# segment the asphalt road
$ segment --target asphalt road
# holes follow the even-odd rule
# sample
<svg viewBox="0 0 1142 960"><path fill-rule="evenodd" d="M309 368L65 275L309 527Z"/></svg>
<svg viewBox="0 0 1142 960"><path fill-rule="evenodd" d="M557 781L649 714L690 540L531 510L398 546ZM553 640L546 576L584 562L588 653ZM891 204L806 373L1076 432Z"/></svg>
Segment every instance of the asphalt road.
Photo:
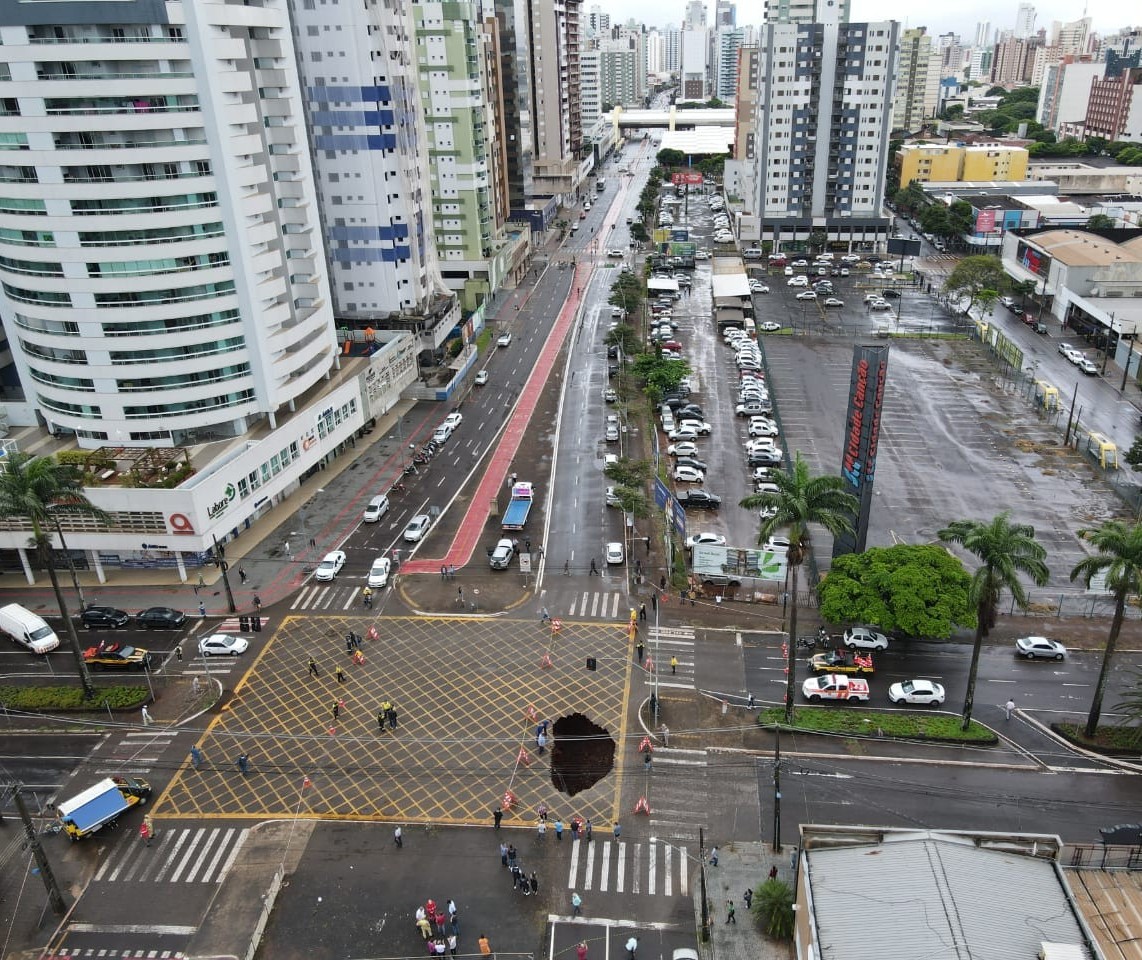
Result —
<svg viewBox="0 0 1142 960"><path fill-rule="evenodd" d="M19 722L8 715L1 722L6 728L3 737L3 747L0 751L0 773L5 783L20 784L29 809L33 814L39 811L67 780L74 769L87 758L100 741L102 735L97 732L72 731L62 732L51 731L33 732L11 729ZM9 793L4 791L0 812L6 819L14 815L15 806Z"/></svg>

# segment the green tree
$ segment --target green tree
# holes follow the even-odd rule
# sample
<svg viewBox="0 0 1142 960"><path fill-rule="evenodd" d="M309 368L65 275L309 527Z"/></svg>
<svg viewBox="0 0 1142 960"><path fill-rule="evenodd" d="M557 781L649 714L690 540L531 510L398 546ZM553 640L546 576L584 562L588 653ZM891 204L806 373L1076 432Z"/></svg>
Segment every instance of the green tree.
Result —
<svg viewBox="0 0 1142 960"><path fill-rule="evenodd" d="M31 543L48 573L85 696L92 697L95 692L78 637L58 580L52 543L52 528L62 516L84 516L105 519L105 514L91 503L83 493L78 472L70 465L62 464L52 457L37 457L19 452L6 455L0 468L0 518L28 520L33 528Z"/></svg>
<svg viewBox="0 0 1142 960"><path fill-rule="evenodd" d="M1142 594L1142 524L1136 523L1128 525L1121 520L1107 520L1099 528L1081 529L1078 536L1093 545L1098 552L1079 562L1070 573L1071 580L1081 579L1089 590L1093 576L1104 573L1106 585L1114 596L1114 612L1085 730L1086 737L1092 738L1096 735L1106 684L1125 615L1125 609L1128 596Z"/></svg>
<svg viewBox="0 0 1142 960"><path fill-rule="evenodd" d="M642 353L636 356L631 367L632 374L642 381L647 394L653 402L657 402L667 392L677 388L683 377L691 372L689 365L684 360L668 359L662 358L660 349L652 353Z"/></svg>
<svg viewBox="0 0 1142 960"><path fill-rule="evenodd" d="M807 245L811 252L819 252L825 247L828 241L828 237L826 232L822 230L813 230L809 235L807 239Z"/></svg>
<svg viewBox="0 0 1142 960"><path fill-rule="evenodd" d="M1028 598L1019 576L1023 574L1040 587L1048 581L1049 572L1045 562L1046 550L1035 539L1034 528L1028 525L1011 523L1006 511L987 522L964 520L953 521L937 533L940 540L960 545L979 559L980 565L972 578L968 596L976 608L976 627L963 712L962 729L966 731L970 725L982 641L995 622L998 604L1002 592L1006 589L1021 608L1026 607Z"/></svg>
<svg viewBox="0 0 1142 960"><path fill-rule="evenodd" d="M972 233L974 229L974 212L970 203L958 199L949 206L947 227L944 235L950 238L954 237L958 238Z"/></svg>
<svg viewBox="0 0 1142 960"><path fill-rule="evenodd" d="M1002 290L1006 282L1006 275L999 257L991 255L976 255L964 258L956 266L945 282L943 288L945 292L954 297L969 296L968 311L975 304L981 291L986 290Z"/></svg>
<svg viewBox="0 0 1142 960"><path fill-rule="evenodd" d="M821 617L833 623L874 623L886 630L914 637L946 638L958 626L975 626L975 608L969 599L970 578L960 561L941 546L901 544L889 547L873 547L860 554L847 554L836 558L818 588Z"/></svg>
<svg viewBox="0 0 1142 960"><path fill-rule="evenodd" d="M920 210L920 220L921 228L924 233L943 236L948 234L949 228L948 209L943 203L933 203Z"/></svg>
<svg viewBox="0 0 1142 960"><path fill-rule="evenodd" d="M634 460L621 456L616 462L608 465L604 470L604 476L608 479L614 481L617 486L637 488L646 483L652 473L651 464L645 460Z"/></svg>
<svg viewBox="0 0 1142 960"><path fill-rule="evenodd" d="M668 168L673 167L684 166L686 159L686 155L681 151L674 149L664 148L657 153L656 158L658 164Z"/></svg>
<svg viewBox="0 0 1142 960"><path fill-rule="evenodd" d="M630 357L636 354L642 347L638 334L634 327L626 323L620 323L606 333L604 340L607 346L615 345L619 346L625 356Z"/></svg>
<svg viewBox="0 0 1142 960"><path fill-rule="evenodd" d="M1086 224L1086 229L1090 230L1107 229L1115 228L1116 222L1115 218L1105 214L1093 214L1088 220Z"/></svg>
<svg viewBox="0 0 1142 960"><path fill-rule="evenodd" d="M1124 455L1125 461L1136 471L1142 468L1142 436L1136 437L1131 447Z"/></svg>
<svg viewBox="0 0 1142 960"><path fill-rule="evenodd" d="M645 493L640 489L619 485L612 490L620 508L624 512L640 518L649 515L649 504Z"/></svg>
<svg viewBox="0 0 1142 960"><path fill-rule="evenodd" d="M767 936L780 940L788 940L792 938L794 929L794 895L792 887L784 881L774 878L763 882L755 888L751 908L752 914Z"/></svg>
<svg viewBox="0 0 1142 960"><path fill-rule="evenodd" d="M1115 711L1123 716L1123 725L1132 727L1135 732L1133 742L1136 746L1142 742L1142 671L1135 671L1122 698L1115 706Z"/></svg>
<svg viewBox="0 0 1142 960"><path fill-rule="evenodd" d="M790 471L776 471L772 477L779 491L746 496L740 503L743 508L754 510L765 508L769 517L760 522L758 541L759 545L778 529L786 528L790 544L787 554L792 602L789 606L788 667L786 682L786 723L792 723L793 717L796 674L796 649L799 573L809 546L809 525L820 524L835 537L852 532L852 518L857 515L859 500L845 489L845 483L840 476L813 476L798 451Z"/></svg>

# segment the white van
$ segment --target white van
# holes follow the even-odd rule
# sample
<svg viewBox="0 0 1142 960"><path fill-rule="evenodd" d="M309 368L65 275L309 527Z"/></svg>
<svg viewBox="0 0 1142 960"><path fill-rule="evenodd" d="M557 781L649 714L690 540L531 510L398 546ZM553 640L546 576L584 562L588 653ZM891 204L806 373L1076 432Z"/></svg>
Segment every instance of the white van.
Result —
<svg viewBox="0 0 1142 960"><path fill-rule="evenodd" d="M389 510L389 498L385 495L380 495L372 498L366 508L364 514L364 522L371 523L379 521Z"/></svg>
<svg viewBox="0 0 1142 960"><path fill-rule="evenodd" d="M45 654L59 647L59 638L42 618L18 604L13 603L0 608L0 630L10 636L15 642L36 654Z"/></svg>

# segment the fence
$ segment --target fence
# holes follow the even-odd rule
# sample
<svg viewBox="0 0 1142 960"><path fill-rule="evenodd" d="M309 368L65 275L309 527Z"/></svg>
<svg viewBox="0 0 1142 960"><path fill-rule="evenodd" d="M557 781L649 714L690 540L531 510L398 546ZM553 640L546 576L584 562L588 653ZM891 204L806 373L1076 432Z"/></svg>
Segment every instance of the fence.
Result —
<svg viewBox="0 0 1142 960"><path fill-rule="evenodd" d="M1142 846L1124 846L1093 843L1091 844L1065 844L1060 862L1065 868L1106 870L1123 869L1132 871L1142 869Z"/></svg>

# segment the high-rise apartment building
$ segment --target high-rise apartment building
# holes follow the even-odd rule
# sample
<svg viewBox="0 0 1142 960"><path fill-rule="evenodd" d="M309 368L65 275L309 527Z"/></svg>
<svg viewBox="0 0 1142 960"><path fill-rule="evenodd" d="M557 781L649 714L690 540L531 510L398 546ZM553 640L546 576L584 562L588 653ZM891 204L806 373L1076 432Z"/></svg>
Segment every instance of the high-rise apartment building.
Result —
<svg viewBox="0 0 1142 960"><path fill-rule="evenodd" d="M925 26L905 30L900 36L893 105L893 129L914 131L919 129L925 119L933 115L935 105L929 83L929 71L932 59L932 38L927 34Z"/></svg>
<svg viewBox="0 0 1142 960"><path fill-rule="evenodd" d="M992 43L992 37L993 33L990 21L982 21L977 23L973 47L977 48L990 46Z"/></svg>
<svg viewBox="0 0 1142 960"><path fill-rule="evenodd" d="M708 76L708 47L706 29L686 29L682 34L682 57L678 98L682 100L705 100L709 97Z"/></svg>
<svg viewBox="0 0 1142 960"><path fill-rule="evenodd" d="M716 27L736 27L736 4L730 0L716 0L714 26Z"/></svg>
<svg viewBox="0 0 1142 960"><path fill-rule="evenodd" d="M524 220L531 214L531 198L535 195L534 176L535 148L531 36L528 0L493 0L500 51L500 77L504 103L503 118L503 132L507 158L507 170L510 204L514 216Z"/></svg>
<svg viewBox="0 0 1142 960"><path fill-rule="evenodd" d="M804 242L814 230L824 230L835 243L874 244L885 238L889 225L883 209L883 188L892 112L891 98L895 69L898 24L894 22L842 23L838 5L819 0L812 22L766 23L759 40L753 213L762 239L775 243Z"/></svg>
<svg viewBox="0 0 1142 960"><path fill-rule="evenodd" d="M545 198L569 195L576 190L580 152L583 146L582 113L580 99L580 0L514 0L529 7L531 61L526 65L532 75L531 108L534 119L533 144L534 197Z"/></svg>
<svg viewBox="0 0 1142 960"><path fill-rule="evenodd" d="M764 23L813 23L818 17L818 0L764 0ZM850 18L850 0L833 0L839 23L847 23Z"/></svg>
<svg viewBox="0 0 1142 960"><path fill-rule="evenodd" d="M707 25L707 8L705 0L688 0L686 10L683 27L684 30L704 30Z"/></svg>
<svg viewBox="0 0 1142 960"><path fill-rule="evenodd" d="M677 73L681 70L682 54L682 39L683 31L673 26L667 26L662 32L664 47L663 72Z"/></svg>
<svg viewBox="0 0 1142 960"><path fill-rule="evenodd" d="M0 312L28 407L14 414L29 424L38 415L54 433L74 435L82 446L170 446L235 437L291 407L334 368L337 352L330 292L290 26L284 0L267 0L256 8L221 3L61 2L0 5L0 139L7 149L0 173L7 199L0 205Z"/></svg>
<svg viewBox="0 0 1142 960"><path fill-rule="evenodd" d="M1105 64L1086 57L1065 56L1059 62L1048 65L1044 72L1035 119L1046 128L1056 132L1063 126L1083 125L1085 121L1091 81L1104 77Z"/></svg>
<svg viewBox="0 0 1142 960"><path fill-rule="evenodd" d="M1142 140L1142 68L1129 68L1100 80L1093 80L1091 85L1084 132L1085 136L1102 138L1112 141L1118 140L1135 141Z"/></svg>
<svg viewBox="0 0 1142 960"><path fill-rule="evenodd" d="M1032 48L1027 40L1016 38L1008 38L996 44L991 75L991 83L1011 88L1023 85L1029 81L1031 68L1034 64L1029 58Z"/></svg>
<svg viewBox="0 0 1142 960"><path fill-rule="evenodd" d="M750 42L752 31L747 27L718 27L715 32L714 90L713 95L727 103L732 103L737 95L738 85L738 68L739 52L742 47Z"/></svg>
<svg viewBox="0 0 1142 960"><path fill-rule="evenodd" d="M1019 39L1027 39L1034 35L1035 31L1036 10L1033 4L1022 2L1017 7L1014 30L1014 38Z"/></svg>
<svg viewBox="0 0 1142 960"><path fill-rule="evenodd" d="M648 76L656 75L667 71L666 65L665 42L663 34L658 29L651 29L646 34L644 40L646 60L646 72Z"/></svg>
<svg viewBox="0 0 1142 960"><path fill-rule="evenodd" d="M610 14L604 11L598 4L593 4L590 9L587 20L587 28L593 35L600 36L609 34L611 27L611 21Z"/></svg>

